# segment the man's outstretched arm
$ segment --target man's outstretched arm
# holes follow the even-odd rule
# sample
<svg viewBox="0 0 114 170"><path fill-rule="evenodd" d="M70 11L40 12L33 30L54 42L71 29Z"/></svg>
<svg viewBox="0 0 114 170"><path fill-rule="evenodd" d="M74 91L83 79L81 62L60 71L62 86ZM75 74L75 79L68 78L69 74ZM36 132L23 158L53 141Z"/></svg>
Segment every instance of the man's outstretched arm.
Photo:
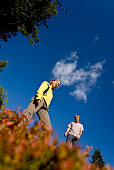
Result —
<svg viewBox="0 0 114 170"><path fill-rule="evenodd" d="M70 128L71 127L68 127L64 135L66 138L68 131L69 133Z"/></svg>

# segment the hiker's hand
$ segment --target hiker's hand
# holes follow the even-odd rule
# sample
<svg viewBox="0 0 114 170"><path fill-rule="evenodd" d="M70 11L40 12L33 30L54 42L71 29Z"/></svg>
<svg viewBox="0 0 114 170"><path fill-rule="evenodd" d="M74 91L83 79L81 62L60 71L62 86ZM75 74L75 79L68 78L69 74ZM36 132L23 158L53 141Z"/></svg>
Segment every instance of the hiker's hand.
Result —
<svg viewBox="0 0 114 170"><path fill-rule="evenodd" d="M36 102L38 105L41 101L42 100L36 100Z"/></svg>
<svg viewBox="0 0 114 170"><path fill-rule="evenodd" d="M66 138L67 134L67 133L65 133L64 135Z"/></svg>
<svg viewBox="0 0 114 170"><path fill-rule="evenodd" d="M40 101L39 99L37 103L40 104L41 100Z"/></svg>

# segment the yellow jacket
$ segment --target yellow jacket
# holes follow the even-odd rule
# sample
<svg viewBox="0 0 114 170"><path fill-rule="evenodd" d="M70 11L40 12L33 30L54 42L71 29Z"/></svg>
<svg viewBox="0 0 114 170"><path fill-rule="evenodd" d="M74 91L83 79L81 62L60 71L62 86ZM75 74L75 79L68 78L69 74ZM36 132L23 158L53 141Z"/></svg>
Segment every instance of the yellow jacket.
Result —
<svg viewBox="0 0 114 170"><path fill-rule="evenodd" d="M44 98L47 104L47 107L49 107L49 105L53 97L53 93L51 92L53 92L52 88L52 84L51 86L47 81L44 81L39 88L36 95L37 96L36 99L40 99ZM49 87L48 91L46 91L48 92L43 95L43 92Z"/></svg>

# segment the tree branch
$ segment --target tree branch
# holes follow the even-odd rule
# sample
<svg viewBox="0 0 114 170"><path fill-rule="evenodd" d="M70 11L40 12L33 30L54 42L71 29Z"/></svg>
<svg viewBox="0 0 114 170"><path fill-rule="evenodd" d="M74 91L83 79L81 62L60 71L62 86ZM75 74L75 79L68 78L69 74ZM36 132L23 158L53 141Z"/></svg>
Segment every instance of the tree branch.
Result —
<svg viewBox="0 0 114 170"><path fill-rule="evenodd" d="M61 4L58 0L56 0L56 1L65 13L67 13L67 11Z"/></svg>

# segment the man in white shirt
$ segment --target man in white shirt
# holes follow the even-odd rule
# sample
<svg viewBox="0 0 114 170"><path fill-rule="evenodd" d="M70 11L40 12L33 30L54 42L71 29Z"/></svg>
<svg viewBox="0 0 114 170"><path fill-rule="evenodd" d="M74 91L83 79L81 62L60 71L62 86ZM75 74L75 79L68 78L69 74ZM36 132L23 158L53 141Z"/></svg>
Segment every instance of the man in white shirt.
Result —
<svg viewBox="0 0 114 170"><path fill-rule="evenodd" d="M71 144L71 142L73 146L78 146L78 141L80 137L81 136L83 131L84 131L83 125L80 123L79 124L80 116L79 115L75 115L74 119L75 117L75 122L71 122L68 126L68 127L64 135L66 137L67 135L66 143ZM68 132L68 136L67 134Z"/></svg>

